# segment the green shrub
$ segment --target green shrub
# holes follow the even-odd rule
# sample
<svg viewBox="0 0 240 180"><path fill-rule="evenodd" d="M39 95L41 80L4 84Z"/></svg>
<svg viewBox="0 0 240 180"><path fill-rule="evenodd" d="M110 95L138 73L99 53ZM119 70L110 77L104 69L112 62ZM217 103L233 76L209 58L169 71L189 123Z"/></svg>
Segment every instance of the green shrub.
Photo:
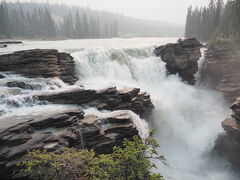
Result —
<svg viewBox="0 0 240 180"><path fill-rule="evenodd" d="M93 151L85 150L78 151L74 149L65 148L63 152L58 154L53 152L40 151L40 150L29 152L28 156L28 160L20 164L22 171L26 172L34 179L59 180L64 180L68 179L77 180L81 179L82 180L164 180L160 174L152 173L151 170L156 167L152 160L159 160L165 163L165 160L163 156L158 155L157 149L159 145L153 137L153 132L151 132L148 138L142 140L137 136L133 137L133 140L129 140L125 139L123 143L123 147L115 147L112 154L97 155Z"/></svg>

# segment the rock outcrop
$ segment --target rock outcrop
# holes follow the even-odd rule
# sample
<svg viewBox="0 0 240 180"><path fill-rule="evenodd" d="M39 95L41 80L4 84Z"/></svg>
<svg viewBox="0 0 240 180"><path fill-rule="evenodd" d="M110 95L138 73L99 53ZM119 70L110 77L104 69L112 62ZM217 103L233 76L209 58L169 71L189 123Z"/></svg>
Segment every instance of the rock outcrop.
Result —
<svg viewBox="0 0 240 180"><path fill-rule="evenodd" d="M232 163L233 167L237 168L239 171L240 167L240 98L238 98L235 103L234 102L231 106L232 112L233 110L232 118L228 118L223 121L222 124L223 127L226 133L221 134L217 140L215 149L220 153L220 155L228 160Z"/></svg>
<svg viewBox="0 0 240 180"><path fill-rule="evenodd" d="M5 78L5 76L0 74L0 79L1 79Z"/></svg>
<svg viewBox="0 0 240 180"><path fill-rule="evenodd" d="M15 73L24 75L24 76L32 78L37 77L42 77L46 78L53 77L58 77L66 83L73 84L75 83L77 79L75 76L75 65L73 59L70 54L66 53L61 53L54 49L36 49L32 50L20 51L10 54L0 55L0 71L11 71Z"/></svg>
<svg viewBox="0 0 240 180"><path fill-rule="evenodd" d="M56 104L75 104L85 106L95 107L99 110L112 110L110 111L119 110L130 110L142 116L145 113L150 112L154 107L151 101L149 93L144 92L140 92L140 89L136 88L128 88L120 90L117 90L115 87L101 90L98 91L90 89L84 89L80 87L60 92L59 91L41 95L36 96L39 100L43 101L47 101Z"/></svg>
<svg viewBox="0 0 240 180"><path fill-rule="evenodd" d="M0 41L0 44L22 44L22 42L20 41Z"/></svg>
<svg viewBox="0 0 240 180"><path fill-rule="evenodd" d="M239 96L240 96L240 75L239 77L240 71L240 46L233 43L227 42L222 42L209 46L207 52L206 50L205 61L203 62L202 73L202 84L223 93L224 96L226 100L230 103L234 102L235 99Z"/></svg>
<svg viewBox="0 0 240 180"><path fill-rule="evenodd" d="M41 89L41 86L39 85L31 85L24 82L16 81L10 81L12 82L7 82L6 86L9 87L13 88L13 87L17 88L26 89L34 90L35 89Z"/></svg>
<svg viewBox="0 0 240 180"><path fill-rule="evenodd" d="M74 110L67 110L63 112L49 115L35 116L33 115L9 117L0 119L0 174L1 178L6 179L12 178L13 172L15 170L18 163L26 160L26 156L27 152L36 149L40 149L49 151L60 152L62 147L69 147L94 149L97 153L109 153L114 145L120 145L123 139L138 135L138 131L136 126L133 122L133 117L131 111L119 111L105 115L107 116L98 117L94 115L91 115L84 117L84 112L80 109L76 109Z"/></svg>
<svg viewBox="0 0 240 180"><path fill-rule="evenodd" d="M203 45L195 38L190 38L178 42L178 43L173 44L169 44L155 48L155 55L161 57L162 61L166 62L166 67L169 73L172 74L179 74L182 79L190 84L194 84L195 82L195 76L193 76L197 73L198 69L198 61L201 56L201 52L200 49Z"/></svg>

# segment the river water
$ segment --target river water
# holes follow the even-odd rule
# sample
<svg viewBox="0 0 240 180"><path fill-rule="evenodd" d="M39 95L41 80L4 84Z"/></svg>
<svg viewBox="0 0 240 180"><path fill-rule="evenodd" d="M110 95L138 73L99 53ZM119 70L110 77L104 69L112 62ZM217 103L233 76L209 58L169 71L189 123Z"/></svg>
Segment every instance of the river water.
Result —
<svg viewBox="0 0 240 180"><path fill-rule="evenodd" d="M150 94L155 107L152 117L149 123L150 128L155 128L157 131L156 137L161 146L159 150L167 160L167 167L159 162L157 172L161 173L166 180L238 180L229 169L229 164L221 159L211 157L210 152L219 133L223 132L220 122L230 115L229 109L221 95L214 91L204 88L199 82L194 87L183 83L178 75L166 75L165 63L153 55L154 46L174 42L176 42L177 38L134 38L132 39L79 40L49 41L25 41L23 45L12 45L5 49L0 49L0 54L13 52L17 50L21 50L37 48L55 48L61 51L69 52L74 58L76 65L76 72L79 78L77 85L83 85L87 88L102 88L116 86L117 88L130 87L139 87ZM45 80L40 78L34 79L29 79L16 75L5 73L8 78L0 80L0 111L2 108L3 116L15 114L42 113L59 111L66 108L72 108L75 106L57 105L52 105L47 103L43 103L33 98L34 94L45 91L59 91L70 87L58 79L50 80ZM6 82L13 79L39 85L40 89L22 91L21 94L13 95L12 91L17 90L5 87ZM138 125L144 135L148 129L145 125ZM88 109L86 111L90 113L97 110ZM203 55L199 64L200 68L204 57ZM201 77L200 72L195 75Z"/></svg>

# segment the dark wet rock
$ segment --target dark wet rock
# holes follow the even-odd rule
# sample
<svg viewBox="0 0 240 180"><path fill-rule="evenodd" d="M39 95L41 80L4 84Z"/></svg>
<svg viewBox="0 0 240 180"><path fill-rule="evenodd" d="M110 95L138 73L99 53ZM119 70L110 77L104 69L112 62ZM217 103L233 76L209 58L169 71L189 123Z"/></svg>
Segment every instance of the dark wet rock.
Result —
<svg viewBox="0 0 240 180"><path fill-rule="evenodd" d="M50 151L60 152L62 147L72 147L80 149L83 148L93 149L99 153L107 153L111 152L113 147L120 144L124 138L130 138L135 135L138 135L138 131L136 126L133 122L134 117L131 111L126 110L113 112L100 117L94 115L90 115L84 118L84 112L79 109L74 110L67 110L63 112L49 115L45 115L41 117L33 116L6 117L0 119L0 125L1 129L0 134L0 157L1 177L7 179L13 176L13 172L16 168L17 163L26 160L26 156L27 152L36 149L40 149ZM9 125L7 121L14 121L15 118L17 120ZM59 124L63 124L60 127Z"/></svg>
<svg viewBox="0 0 240 180"><path fill-rule="evenodd" d="M9 44L22 44L22 42L20 41L0 41L0 44L4 44L2 45Z"/></svg>
<svg viewBox="0 0 240 180"><path fill-rule="evenodd" d="M123 111L119 111L109 114L104 117L98 117L94 115L85 118L79 123L80 129L78 129L74 132L78 135L79 140L83 139L83 142L78 145L85 147L83 148L94 149L99 153L109 153L112 151L112 147L117 146L115 145L120 145L123 139L125 138L129 138L135 135L138 135L138 131L135 124L133 122L133 117L130 111L124 110Z"/></svg>
<svg viewBox="0 0 240 180"><path fill-rule="evenodd" d="M7 78L5 76L0 74L0 79L2 79Z"/></svg>
<svg viewBox="0 0 240 180"><path fill-rule="evenodd" d="M37 96L38 99L44 101L48 101L52 103L59 104L75 104L85 106L95 107L100 110L130 110L140 115L142 115L147 112L152 110L154 107L151 101L149 94L144 92L140 92L140 89L136 88L129 88L118 90L115 88L110 88L97 91L89 89L85 89L78 87L80 88L76 88L59 92L52 92L48 94L45 94Z"/></svg>
<svg viewBox="0 0 240 180"><path fill-rule="evenodd" d="M240 56L239 52L240 50L239 45L232 43L225 41L227 42L222 42L214 44L215 45L208 46L202 68L201 77L203 85L223 93L225 99L230 103L234 102L237 97L240 96Z"/></svg>
<svg viewBox="0 0 240 180"><path fill-rule="evenodd" d="M71 55L67 53L61 53L54 49L36 49L32 50L20 51L10 54L0 55L0 71L13 71L14 73L21 74L30 78L41 77L47 78L58 77L65 82L70 84L74 84L77 79L75 76L75 64Z"/></svg>
<svg viewBox="0 0 240 180"><path fill-rule="evenodd" d="M38 99L44 101L48 101L57 104L76 104L81 105L85 103L91 102L93 100L97 98L97 91L95 90L86 90L79 87L80 88L74 88L69 90L65 90L60 92L59 91L55 92L51 92L48 94L39 95L38 98Z"/></svg>
<svg viewBox="0 0 240 180"><path fill-rule="evenodd" d="M220 155L225 158L231 163L232 163L233 167L237 168L239 171L240 167L240 120L239 116L240 112L240 99L236 99L238 100L233 104L232 104L231 108L233 111L232 118L228 118L226 119L222 122L222 126L225 131L225 133L223 133L219 136L217 142L216 140L216 144L215 148Z"/></svg>
<svg viewBox="0 0 240 180"><path fill-rule="evenodd" d="M198 69L198 61L201 56L201 52L200 49L203 45L195 38L188 38L190 39L185 39L174 44L169 44L155 48L155 55L161 57L162 61L166 62L166 67L169 73L172 74L179 74L182 79L190 84L194 84L195 82L195 76L193 76L197 73Z"/></svg>
<svg viewBox="0 0 240 180"><path fill-rule="evenodd" d="M9 46L5 44L0 44L0 48L5 48Z"/></svg>
<svg viewBox="0 0 240 180"><path fill-rule="evenodd" d="M7 82L6 86L9 87L15 87L23 89L27 89L34 90L35 89L36 90L40 90L41 88L41 86L37 85L31 85L24 82L17 81L13 81L11 82Z"/></svg>

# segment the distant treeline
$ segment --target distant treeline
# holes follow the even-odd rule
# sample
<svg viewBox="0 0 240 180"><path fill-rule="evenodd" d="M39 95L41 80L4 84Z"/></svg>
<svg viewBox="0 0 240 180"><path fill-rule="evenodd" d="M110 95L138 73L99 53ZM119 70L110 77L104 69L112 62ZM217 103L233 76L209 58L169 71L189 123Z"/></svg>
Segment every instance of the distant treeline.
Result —
<svg viewBox="0 0 240 180"><path fill-rule="evenodd" d="M181 37L184 33L184 26L171 23L153 21L143 20L126 16L119 14L103 11L94 10L89 8L84 8L77 6L71 6L63 4L54 3L50 3L50 1L44 3L28 0L8 0L8 1L0 3L0 38L33 38L46 39L53 38L51 39L72 38L100 38L123 37Z"/></svg>
<svg viewBox="0 0 240 180"><path fill-rule="evenodd" d="M204 41L208 40L212 38L221 37L239 37L240 33L240 0L229 0L225 5L223 0L211 0L208 6L199 8L197 7L193 10L192 6L188 8L188 12L186 21L185 32L185 37L196 37Z"/></svg>
<svg viewBox="0 0 240 180"><path fill-rule="evenodd" d="M0 5L0 38L52 38L50 39L59 38L103 38L118 37L118 24L117 20L113 20L104 24L100 24L98 15L97 17L92 10L87 8L82 8L76 9L72 12L70 8L65 8L61 15L53 14L49 8L50 4L47 6L43 6L43 4L34 3L23 3L17 2L13 3L1 2ZM32 4L32 7L28 6Z"/></svg>

